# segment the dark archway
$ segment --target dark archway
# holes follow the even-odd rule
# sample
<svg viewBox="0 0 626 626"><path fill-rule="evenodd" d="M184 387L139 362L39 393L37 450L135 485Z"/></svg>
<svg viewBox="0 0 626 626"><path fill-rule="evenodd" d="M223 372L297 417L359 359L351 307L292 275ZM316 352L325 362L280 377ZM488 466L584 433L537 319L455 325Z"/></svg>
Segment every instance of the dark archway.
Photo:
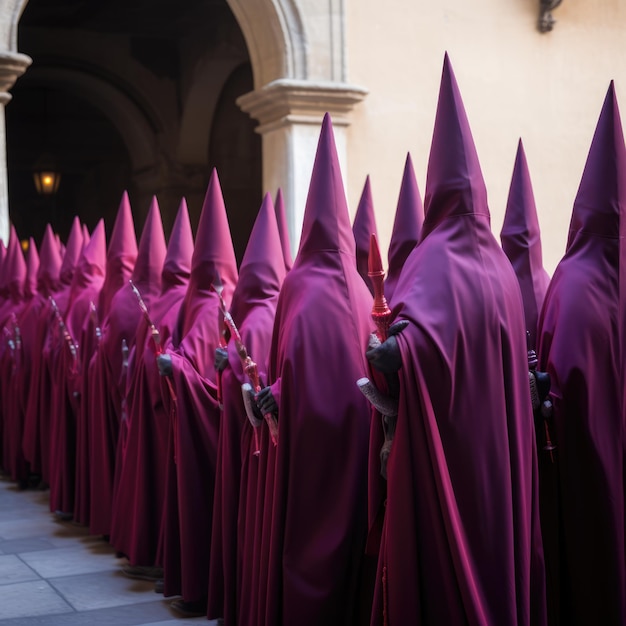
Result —
<svg viewBox="0 0 626 626"><path fill-rule="evenodd" d="M101 216L111 228L115 217L115 211L123 190L130 185L131 167L128 153L119 132L101 112L75 94L31 83L26 75L14 88L12 106L7 107L7 153L10 206L10 217L20 235L24 237L33 236L39 242L48 221L64 240L68 236L73 216L77 215L91 231ZM33 174L41 158L52 163L61 176L58 193L48 196L38 194L35 188Z"/></svg>
<svg viewBox="0 0 626 626"><path fill-rule="evenodd" d="M261 175L251 177L243 186L256 185L253 203L241 198L241 184L233 182L232 171L248 171L250 151L219 144L232 141L217 121L232 129L239 123L237 144L256 145L257 168L260 173L260 138L253 132L254 123L236 107L235 98L252 89L249 54L241 30L226 0L61 0L52 4L44 0L30 0L20 22L20 48L34 59L32 67L16 86L7 115L11 215L21 237L33 235L38 238L49 220L63 237L75 213L91 227L103 216L110 230L123 188L129 192L138 233L141 228L152 194L158 198L167 234L182 196L186 196L195 228L212 165L217 165L227 187L225 194L229 211L238 216L230 222L239 259L261 200ZM63 146L56 158L62 161L63 177L52 214L50 199L36 196L32 182L32 166L38 157L60 142ZM243 74L233 74L233 68L249 67ZM237 158L247 159L237 166L232 160ZM42 100L49 102L44 112Z"/></svg>

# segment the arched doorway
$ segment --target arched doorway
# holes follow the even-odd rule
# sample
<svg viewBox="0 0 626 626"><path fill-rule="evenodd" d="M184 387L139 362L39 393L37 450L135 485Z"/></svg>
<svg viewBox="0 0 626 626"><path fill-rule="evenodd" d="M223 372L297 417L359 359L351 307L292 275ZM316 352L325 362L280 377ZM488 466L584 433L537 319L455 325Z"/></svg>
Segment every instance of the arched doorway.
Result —
<svg viewBox="0 0 626 626"><path fill-rule="evenodd" d="M75 213L91 227L103 215L109 229L123 189L128 189L138 232L153 194L159 201L167 234L182 196L186 196L195 228L210 172L209 154L228 155L229 148L218 143L229 140L214 123L217 117L233 121L234 98L251 89L251 83L232 78L234 69L251 64L246 43L226 0L112 0L108 2L61 0L52 5L44 0L30 0L20 22L20 49L34 58L32 68L14 88L14 100L7 109L11 217L21 236L39 236L48 220L62 236ZM61 148L62 179L53 214L43 208L51 200L37 197L33 187L28 187L29 169L53 139ZM233 231L253 220L261 200L261 176L255 179L254 203L239 207L239 193L225 192L228 211L247 218L232 220ZM248 149L241 170L250 170L250 159L260 171L261 147L251 122L241 113ZM232 232L239 248L248 240L249 228L245 234ZM44 114L41 103L45 92L48 105ZM225 167L234 168L233 163L220 157ZM223 138L212 138L214 131Z"/></svg>

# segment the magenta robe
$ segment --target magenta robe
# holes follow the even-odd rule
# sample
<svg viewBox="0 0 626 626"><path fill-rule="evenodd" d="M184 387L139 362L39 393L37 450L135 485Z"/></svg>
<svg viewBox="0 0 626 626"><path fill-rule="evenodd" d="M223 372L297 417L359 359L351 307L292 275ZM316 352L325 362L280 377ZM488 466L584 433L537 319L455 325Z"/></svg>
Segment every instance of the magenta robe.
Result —
<svg viewBox="0 0 626 626"><path fill-rule="evenodd" d="M134 371L127 388L128 430L124 444L123 461L115 497L111 536L111 542L117 550L125 554L133 565L152 566L156 564L166 483L167 450L170 427L170 418L161 393L161 382L155 358L156 348L146 320L140 322L134 354ZM183 200L173 227L161 276L162 288L159 298L154 301L149 313L160 334L161 346L169 340L188 286L193 248L193 238L186 204Z"/></svg>
<svg viewBox="0 0 626 626"><path fill-rule="evenodd" d="M213 170L206 194L195 243L190 282L168 352L171 356L173 372L171 383L175 399L171 406L172 430L166 501L164 506L163 547L164 587L165 596L180 593L187 603L206 600L208 585L209 555L217 448L220 418L214 364L215 349L220 341L220 303L213 287L219 283L223 286L223 297L228 307L237 279L237 270L227 217L217 173ZM169 513L175 495L178 503L178 516L175 520ZM175 545L177 534L180 553ZM175 484L173 470L171 463L175 464Z"/></svg>
<svg viewBox="0 0 626 626"><path fill-rule="evenodd" d="M3 439L5 447L3 458L3 467L13 480L24 486L29 474L29 468L25 459L22 445L25 407L29 391L31 364L32 344L38 312L36 294L37 274L39 263L39 257L34 240L31 238L26 260L26 274L23 286L23 300L11 316L6 328L13 337L14 349L6 354L11 362L8 380L1 381L5 392L2 394L4 417L4 430Z"/></svg>
<svg viewBox="0 0 626 626"><path fill-rule="evenodd" d="M26 409L23 439L22 443L25 457L29 464L32 473L37 474L41 472L40 405L40 395L39 391L42 378L42 367L43 363L42 354L49 326L51 313L48 296L55 295L60 286L60 272L62 261L52 228L47 224L40 251L40 264L37 276L37 293L31 308L36 309L36 320L34 324L33 336L30 356L31 366L31 380Z"/></svg>
<svg viewBox="0 0 626 626"><path fill-rule="evenodd" d="M101 329L101 338L90 360L87 372L89 384L87 393L89 430L89 448L90 464L89 469L91 498L89 512L89 527L92 534L109 535L116 448L121 410L121 377L123 369L121 347L122 338L129 342L134 335L138 321L136 300L128 284L137 258L137 246L131 208L127 193L123 193L108 247L105 280L98 299L97 314ZM119 293L119 302L113 302Z"/></svg>
<svg viewBox="0 0 626 626"><path fill-rule="evenodd" d="M98 527L98 533L112 534L114 515L126 515L125 511L114 511L115 491L121 469L128 416L126 403L127 381L133 376L132 363L128 358L134 347L138 328L143 316L136 296L127 282L113 296L109 313L103 324L101 341L96 356L100 361L100 382L91 404L100 410L94 411L91 424L93 431L91 435L92 454L91 463L92 490L97 489L98 499L92 499L90 525L94 528ZM157 200L153 198L143 229L131 278L149 308L161 292L161 273L166 252L165 239ZM128 349L128 356L124 357L122 353L123 341ZM115 545L113 536L111 545Z"/></svg>

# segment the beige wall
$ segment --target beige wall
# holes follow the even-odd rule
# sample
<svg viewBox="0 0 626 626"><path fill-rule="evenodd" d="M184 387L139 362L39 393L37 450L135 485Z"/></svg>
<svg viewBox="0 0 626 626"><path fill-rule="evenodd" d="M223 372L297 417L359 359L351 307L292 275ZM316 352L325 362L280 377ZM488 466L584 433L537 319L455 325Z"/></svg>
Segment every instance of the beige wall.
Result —
<svg viewBox="0 0 626 626"><path fill-rule="evenodd" d="M557 22L553 31L542 35L536 28L539 0L440 0L389 0L383 4L375 0L349 0L346 5L346 35L349 82L369 89L369 96L355 108L348 132L348 199L354 213L366 174L370 174L382 250L388 245L406 152L411 151L422 196L444 52L448 51L461 90L489 192L493 231L499 238L518 139L524 140L541 225L545 268L551 273L563 254L571 210L602 103L611 78L615 79L618 98L626 117L626 3L621 0L566 0L554 13Z"/></svg>

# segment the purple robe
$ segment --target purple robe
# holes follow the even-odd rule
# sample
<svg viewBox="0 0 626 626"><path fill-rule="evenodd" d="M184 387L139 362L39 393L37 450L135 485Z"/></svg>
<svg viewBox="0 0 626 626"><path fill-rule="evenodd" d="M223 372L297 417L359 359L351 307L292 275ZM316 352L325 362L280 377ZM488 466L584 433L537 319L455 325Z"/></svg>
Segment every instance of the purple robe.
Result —
<svg viewBox="0 0 626 626"><path fill-rule="evenodd" d="M303 233L297 258L283 285L279 299L270 356L269 375L278 405L279 439L273 469L268 458L268 473L274 472L272 500L263 503L271 512L268 559L266 564L262 540L259 570L266 596L265 616L256 623L312 625L358 624L367 518L367 466L370 408L355 383L367 370L364 354L369 334L372 298L356 269L355 247L329 115L324 116L304 217Z"/></svg>
<svg viewBox="0 0 626 626"><path fill-rule="evenodd" d="M387 499L372 624L540 624L545 622L545 597L542 547L538 517L535 438L528 384L524 320L519 287L509 262L491 233L485 186L457 84L446 54L428 169L423 238L407 260L394 295L394 317L411 323L397 338L402 360L397 424L387 467Z"/></svg>
<svg viewBox="0 0 626 626"><path fill-rule="evenodd" d="M626 152L615 90L612 82L601 112L573 208L567 250L555 271L545 299L539 325L539 367L550 374L553 417L550 421L552 443L556 445L554 465L545 453L540 467L542 490L542 525L546 546L550 624L626 624L626 583L624 487L624 426L626 422L625 372L626 286Z"/></svg>
<svg viewBox="0 0 626 626"><path fill-rule="evenodd" d="M242 546L245 533L255 535L253 512L246 510L246 499L240 501L240 493L247 495L249 477L254 484L250 487L256 491L256 473L253 468L261 461L255 454L255 436L243 404L241 386L251 382L245 373L232 336L228 345L228 364L221 377L223 410L218 442L209 575L208 618L223 617L226 626L239 624L239 601L243 578L249 582L252 565L252 554L243 552ZM270 196L266 195L252 230L241 265L230 311L249 355L257 364L260 378L266 382L267 362L278 295L286 272L285 263L275 212ZM250 589L246 583L246 594Z"/></svg>

